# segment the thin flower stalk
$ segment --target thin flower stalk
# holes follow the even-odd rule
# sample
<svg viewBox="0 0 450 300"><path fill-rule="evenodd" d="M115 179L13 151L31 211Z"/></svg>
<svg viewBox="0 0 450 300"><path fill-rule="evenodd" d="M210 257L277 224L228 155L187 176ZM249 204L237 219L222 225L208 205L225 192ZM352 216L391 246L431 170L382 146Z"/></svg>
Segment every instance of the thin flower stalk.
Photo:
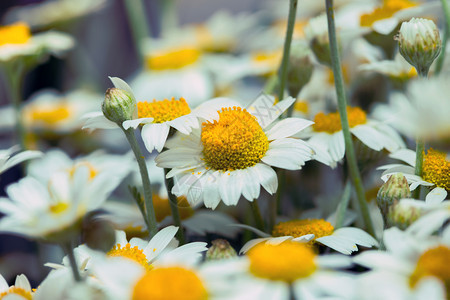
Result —
<svg viewBox="0 0 450 300"><path fill-rule="evenodd" d="M186 241L183 228L181 222L177 197L171 192L173 187L174 187L174 179L172 178L167 178L166 176L167 174L170 170L166 168L164 169L165 179L165 183L168 195L170 207L174 223L179 229L177 232L177 237L181 245L185 244Z"/></svg>

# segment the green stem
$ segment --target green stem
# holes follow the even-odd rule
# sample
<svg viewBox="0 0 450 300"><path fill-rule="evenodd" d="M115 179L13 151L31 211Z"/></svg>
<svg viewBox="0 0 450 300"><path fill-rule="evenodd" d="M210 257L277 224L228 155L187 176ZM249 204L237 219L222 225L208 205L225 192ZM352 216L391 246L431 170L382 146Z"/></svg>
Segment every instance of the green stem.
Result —
<svg viewBox="0 0 450 300"><path fill-rule="evenodd" d="M278 82L278 76L279 75L275 74L268 79L263 89L264 93L268 94L272 94L273 90L275 89Z"/></svg>
<svg viewBox="0 0 450 300"><path fill-rule="evenodd" d="M178 203L178 198L171 192L173 187L174 187L174 179L172 178L167 178L166 176L169 171L170 170L165 168L164 170L165 178L165 183L167 191L172 215L174 223L179 228L177 232L177 237L181 245L185 244L185 237L183 228L181 222Z"/></svg>
<svg viewBox="0 0 450 300"><path fill-rule="evenodd" d="M296 17L297 7L298 0L290 0L288 19L286 34L284 44L282 62L279 71L278 80L280 84L279 86L278 95L279 101L283 100L285 87L286 86L287 74L287 69L289 58L292 39Z"/></svg>
<svg viewBox="0 0 450 300"><path fill-rule="evenodd" d="M341 200L337 208L336 219L335 225L335 229L342 227L345 219L345 215L349 202L351 194L351 181L347 179L346 183L341 199Z"/></svg>
<svg viewBox="0 0 450 300"><path fill-rule="evenodd" d="M415 175L422 177L423 162L424 146L425 148L424 142L422 139L418 138L416 140L416 156L415 171ZM418 199L420 198L420 186L415 189L415 190L413 194L413 198Z"/></svg>
<svg viewBox="0 0 450 300"><path fill-rule="evenodd" d="M361 208L361 213L368 233L375 237L374 227L371 220L360 173L357 165L357 161L350 131L349 126L346 107L347 107L347 102L345 92L342 72L337 41L334 17L333 0L325 0L328 25L328 32L329 38L331 59L337 97L338 99L338 106L345 143L346 155L350 175L356 192L357 198Z"/></svg>
<svg viewBox="0 0 450 300"><path fill-rule="evenodd" d="M261 231L265 232L265 228L264 224L260 211L259 206L257 202L257 199L252 200L254 201L249 202L251 207L252 212L254 217L254 219L257 229L261 230Z"/></svg>
<svg viewBox="0 0 450 300"><path fill-rule="evenodd" d="M435 76L439 75L442 69L445 58L446 48L449 35L449 30L447 26L446 27L444 30L444 35L442 41L442 45L441 52L436 62L436 65L434 74ZM445 0L441 0L444 1L445 3Z"/></svg>
<svg viewBox="0 0 450 300"><path fill-rule="evenodd" d="M149 23L147 22L144 5L142 0L135 0L131 1L129 0L124 1L129 22L131 29L134 42L141 64L145 63L145 55L141 48L143 40L151 36L149 28L150 28Z"/></svg>
<svg viewBox="0 0 450 300"><path fill-rule="evenodd" d="M74 253L73 248L70 242L61 244L63 250L66 254L69 260L73 276L75 281L80 282L83 280L79 272L78 267Z"/></svg>
<svg viewBox="0 0 450 300"><path fill-rule="evenodd" d="M441 0L442 5L444 13L446 26L446 32L450 32L450 8L448 4L448 0Z"/></svg>
<svg viewBox="0 0 450 300"><path fill-rule="evenodd" d="M176 0L161 0L161 7L162 11L161 15L162 17L161 24L161 28L163 35L166 31L170 31L176 28L178 24L178 19L176 7Z"/></svg>
<svg viewBox="0 0 450 300"><path fill-rule="evenodd" d="M146 164L145 159L137 142L134 132L132 128L126 130L122 128L123 131L131 147L136 159L137 160L141 176L143 186L145 206L147 218L147 224L149 224L149 229L148 227L150 237L153 237L157 232L157 226L155 213L153 205L151 185Z"/></svg>

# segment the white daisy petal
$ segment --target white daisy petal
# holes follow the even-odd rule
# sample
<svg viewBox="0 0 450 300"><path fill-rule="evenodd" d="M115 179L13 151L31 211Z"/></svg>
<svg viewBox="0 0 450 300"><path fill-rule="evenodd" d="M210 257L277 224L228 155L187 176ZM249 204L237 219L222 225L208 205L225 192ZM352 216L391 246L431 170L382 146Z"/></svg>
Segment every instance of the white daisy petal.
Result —
<svg viewBox="0 0 450 300"><path fill-rule="evenodd" d="M268 193L273 194L276 192L278 185L278 181L277 176L274 170L270 167L264 164L259 163L254 166L254 169L255 173L258 177L258 180L260 183Z"/></svg>
<svg viewBox="0 0 450 300"><path fill-rule="evenodd" d="M123 128L126 130L130 128L136 129L139 125L143 124L147 124L153 122L153 118L149 118L145 117L147 118L141 118L129 120L124 121L122 124Z"/></svg>
<svg viewBox="0 0 450 300"><path fill-rule="evenodd" d="M271 238L259 238L248 241L244 246L243 246L239 252L239 254L244 254L250 250L252 248L258 244L262 242L264 242L270 239Z"/></svg>
<svg viewBox="0 0 450 300"><path fill-rule="evenodd" d="M330 135L329 144L328 146L330 154L334 161L339 161L343 159L345 154L345 145L343 133L342 131Z"/></svg>
<svg viewBox="0 0 450 300"><path fill-rule="evenodd" d="M147 150L151 153L155 148L159 152L161 152L164 146L168 136L170 128L167 124L163 123L159 124L153 123L155 124L147 124L143 126L141 134L145 145Z"/></svg>
<svg viewBox="0 0 450 300"><path fill-rule="evenodd" d="M431 192L426 195L426 199L425 200L427 204L431 204L432 205L441 203L447 196L447 191L444 189L439 187L435 187Z"/></svg>
<svg viewBox="0 0 450 300"><path fill-rule="evenodd" d="M173 226L169 226L161 230L152 238L147 246L144 250L144 253L150 262L160 254L164 249L171 241L174 237L177 231L178 231L178 227Z"/></svg>
<svg viewBox="0 0 450 300"><path fill-rule="evenodd" d="M343 254L349 255L353 252L358 250L356 244L351 241L330 235L331 236L326 236L318 238L316 238L316 241L322 244Z"/></svg>
<svg viewBox="0 0 450 300"><path fill-rule="evenodd" d="M307 120L299 118L286 118L276 124L266 132L267 138L268 136L269 141L282 138L290 137L295 134L309 126L311 126L314 122Z"/></svg>
<svg viewBox="0 0 450 300"><path fill-rule="evenodd" d="M350 129L351 133L353 134L368 147L374 150L379 151L383 149L383 145L380 143L381 137L377 130L376 130L370 126L366 125L359 125Z"/></svg>

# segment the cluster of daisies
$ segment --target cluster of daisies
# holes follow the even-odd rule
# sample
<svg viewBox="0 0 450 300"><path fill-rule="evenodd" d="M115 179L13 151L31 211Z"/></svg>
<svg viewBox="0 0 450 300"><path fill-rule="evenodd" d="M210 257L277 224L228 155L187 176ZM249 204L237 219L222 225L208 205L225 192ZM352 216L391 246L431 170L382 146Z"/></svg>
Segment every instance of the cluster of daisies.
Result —
<svg viewBox="0 0 450 300"><path fill-rule="evenodd" d="M65 93L43 90L22 102L21 83L27 72L53 55L70 57L77 40L66 33L44 30L70 27L88 14L108 9L108 1L56 1L12 10L5 16L12 24L0 27L0 63L10 92L11 104L0 109L0 131L14 132L17 145L0 150L0 180L18 173L20 177L5 187L5 196L0 198L0 233L20 236L37 242L44 270L17 275L0 263L0 299L134 299L176 300L235 299L450 299L450 165L449 150L450 132L449 66L445 61L449 22L440 13L449 9L439 1L384 0L336 1L332 9L325 7L334 1L268 1L257 14L236 14L220 11L201 24L178 25L173 22L174 0L162 5L161 38L135 37L141 61L140 69L129 78L109 77L113 85L104 93L76 89ZM337 47L343 65L330 58ZM337 32L337 42L329 36L329 27ZM445 34L441 41L439 27L445 28ZM64 20L55 10L68 15ZM327 21L334 18L336 29ZM344 89L348 99L338 91Z"/></svg>

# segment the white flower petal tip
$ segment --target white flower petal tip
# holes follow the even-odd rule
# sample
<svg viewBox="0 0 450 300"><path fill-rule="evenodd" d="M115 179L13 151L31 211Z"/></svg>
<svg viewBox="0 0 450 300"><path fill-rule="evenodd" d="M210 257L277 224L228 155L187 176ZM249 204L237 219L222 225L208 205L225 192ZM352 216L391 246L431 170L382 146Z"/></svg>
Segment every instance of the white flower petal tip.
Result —
<svg viewBox="0 0 450 300"><path fill-rule="evenodd" d="M429 193L426 196L425 202L428 204L429 204L433 205L442 203L447 196L447 192L444 188L436 187Z"/></svg>

